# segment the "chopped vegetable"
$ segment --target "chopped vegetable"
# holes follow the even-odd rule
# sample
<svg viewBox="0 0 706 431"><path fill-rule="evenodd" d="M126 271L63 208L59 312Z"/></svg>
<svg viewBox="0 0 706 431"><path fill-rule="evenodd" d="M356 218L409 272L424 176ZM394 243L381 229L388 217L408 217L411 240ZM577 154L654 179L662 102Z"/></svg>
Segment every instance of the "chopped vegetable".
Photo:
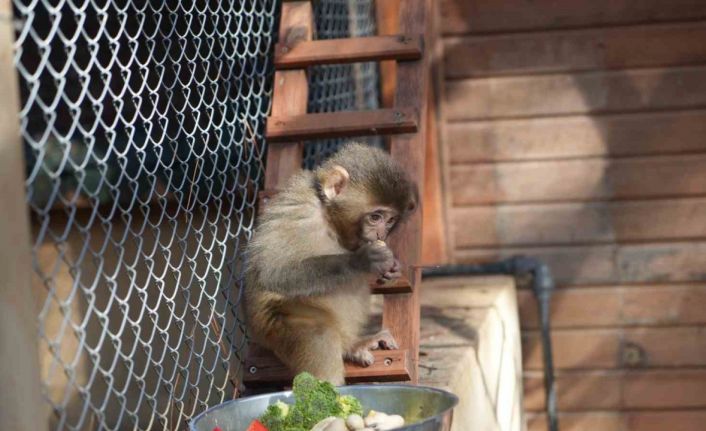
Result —
<svg viewBox="0 0 706 431"><path fill-rule="evenodd" d="M349 430L361 430L365 428L364 420L361 415L355 414L351 414L353 415L348 416L346 420L346 424Z"/></svg>
<svg viewBox="0 0 706 431"><path fill-rule="evenodd" d="M344 395L339 397L338 401L342 409L342 414L340 417L346 418L353 414L362 416L363 412L362 405L358 399L350 395Z"/></svg>
<svg viewBox="0 0 706 431"><path fill-rule="evenodd" d="M261 422L256 419L250 423L250 424L246 431L268 431L268 430Z"/></svg>
<svg viewBox="0 0 706 431"><path fill-rule="evenodd" d="M352 414L362 415L362 407L360 403L355 397L339 395L335 388L331 383L319 380L307 373L301 373L295 377L293 384L293 394L296 402L291 406L280 401L269 406L260 418L260 422L266 426L268 431L309 431L317 424L327 418L334 417L345 419Z"/></svg>
<svg viewBox="0 0 706 431"><path fill-rule="evenodd" d="M290 409L289 405L281 401L278 401L274 404L270 405L259 419L262 424L270 431L285 430L285 419L288 415Z"/></svg>
<svg viewBox="0 0 706 431"><path fill-rule="evenodd" d="M348 431L344 421L340 418L333 416L325 419L317 423L310 431Z"/></svg>
<svg viewBox="0 0 706 431"><path fill-rule="evenodd" d="M388 430L392 430L403 426L405 422L401 416L397 415L388 415L388 414L371 410L368 414L364 421L366 426L375 430L383 431Z"/></svg>
<svg viewBox="0 0 706 431"><path fill-rule="evenodd" d="M295 425L307 430L311 429L316 423L330 416L342 417L344 411L338 402L339 397L335 388L330 382L324 381L320 381L308 373L301 373L294 378L293 385L293 392L295 399L295 403L287 416L287 423L290 425Z"/></svg>

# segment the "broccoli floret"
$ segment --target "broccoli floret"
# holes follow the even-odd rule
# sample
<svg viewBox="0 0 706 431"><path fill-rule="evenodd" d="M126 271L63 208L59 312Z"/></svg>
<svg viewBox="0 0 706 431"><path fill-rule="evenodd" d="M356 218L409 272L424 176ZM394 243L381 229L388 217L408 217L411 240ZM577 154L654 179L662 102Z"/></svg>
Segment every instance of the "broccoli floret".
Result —
<svg viewBox="0 0 706 431"><path fill-rule="evenodd" d="M343 395L338 397L338 402L342 411L342 415L339 417L346 418L352 414L357 414L363 416L363 411L362 406L359 400L351 395Z"/></svg>
<svg viewBox="0 0 706 431"><path fill-rule="evenodd" d="M333 416L344 418L351 414L357 414L362 415L362 407L360 403L355 397L346 395L340 396L331 383L319 380L307 373L301 373L294 378L293 385L294 405L288 405L280 401L268 407L264 414L260 418L260 422L270 431L307 431L323 419Z"/></svg>
<svg viewBox="0 0 706 431"><path fill-rule="evenodd" d="M289 414L286 421L288 425L299 426L308 430L321 420L331 416L342 416L343 411L338 402L338 394L335 388L331 383L324 381L320 381L308 373L301 373L294 378L293 385L293 392L295 399L295 403L290 410Z"/></svg>
<svg viewBox="0 0 706 431"><path fill-rule="evenodd" d="M260 416L259 421L270 431L285 430L285 422L289 412L290 406L282 401L278 401L274 404L268 406L264 413Z"/></svg>

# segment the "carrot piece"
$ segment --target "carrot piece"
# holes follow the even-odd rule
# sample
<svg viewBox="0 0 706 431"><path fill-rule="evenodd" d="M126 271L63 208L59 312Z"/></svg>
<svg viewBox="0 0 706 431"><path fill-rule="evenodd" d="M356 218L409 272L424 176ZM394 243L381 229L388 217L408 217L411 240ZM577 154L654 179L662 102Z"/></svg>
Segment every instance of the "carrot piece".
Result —
<svg viewBox="0 0 706 431"><path fill-rule="evenodd" d="M246 431L268 431L266 427L260 422L257 419L252 421Z"/></svg>

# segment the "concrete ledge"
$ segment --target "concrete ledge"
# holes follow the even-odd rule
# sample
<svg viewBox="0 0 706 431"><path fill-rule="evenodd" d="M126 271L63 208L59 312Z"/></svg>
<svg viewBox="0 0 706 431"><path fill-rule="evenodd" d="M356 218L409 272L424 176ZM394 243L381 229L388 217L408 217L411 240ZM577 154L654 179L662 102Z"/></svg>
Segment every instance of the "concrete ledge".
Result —
<svg viewBox="0 0 706 431"><path fill-rule="evenodd" d="M443 388L458 395L461 401L454 413L453 431L520 431L525 429L522 404L522 369L519 325L514 280L509 277L455 277L451 278L425 279L421 290L422 308L420 351L420 384Z"/></svg>

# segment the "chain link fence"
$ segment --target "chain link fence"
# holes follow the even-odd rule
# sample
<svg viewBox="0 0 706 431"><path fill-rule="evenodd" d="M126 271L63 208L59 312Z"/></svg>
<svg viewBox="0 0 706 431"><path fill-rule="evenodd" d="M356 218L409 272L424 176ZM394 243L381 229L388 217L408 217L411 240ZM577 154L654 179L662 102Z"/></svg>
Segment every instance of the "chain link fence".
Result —
<svg viewBox="0 0 706 431"><path fill-rule="evenodd" d="M40 311L38 322L42 384L46 403L37 413L46 416L52 430L184 429L188 418L214 404L238 395L242 356L246 342L239 307L242 284L242 250L254 227L256 197L263 178L265 120L269 111L273 70L270 53L275 39L280 3L276 0L13 0L16 23L15 57L21 97L20 118L27 165L26 187L33 229L33 287ZM377 67L372 64L315 67L310 70L310 112L375 108L378 102ZM375 33L373 1L322 0L314 2L318 36L324 38ZM336 148L338 140L312 143L306 150L305 164L312 167Z"/></svg>
<svg viewBox="0 0 706 431"><path fill-rule="evenodd" d="M209 406L237 395L240 356L245 344L238 308L241 284L241 248L252 232L256 197L263 173L264 126L270 103L272 69L270 55L280 6L273 0L216 1L212 0L14 0L16 27L15 63L19 74L21 98L21 129L26 147L27 173L26 186L33 224L35 287L40 309L38 321L42 374L47 418L53 430L183 429L186 419Z"/></svg>

